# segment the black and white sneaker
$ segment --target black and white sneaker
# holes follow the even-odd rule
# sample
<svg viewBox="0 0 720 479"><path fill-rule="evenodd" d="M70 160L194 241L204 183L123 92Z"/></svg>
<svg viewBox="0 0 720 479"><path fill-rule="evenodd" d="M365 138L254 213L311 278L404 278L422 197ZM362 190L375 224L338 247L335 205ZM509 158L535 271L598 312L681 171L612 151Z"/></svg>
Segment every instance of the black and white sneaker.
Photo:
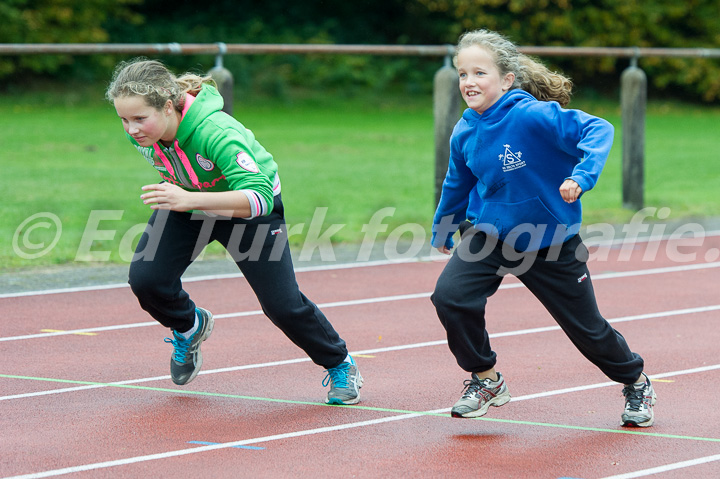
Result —
<svg viewBox="0 0 720 479"><path fill-rule="evenodd" d="M490 406L502 406L511 400L511 396L501 374L497 373L498 378L496 382L488 378L482 380L473 372L470 380L464 381L464 391L460 400L458 400L451 410L451 416L459 418L471 418L480 417L486 414Z"/></svg>
<svg viewBox="0 0 720 479"><path fill-rule="evenodd" d="M653 407L656 403L657 397L650 380L644 372L645 382L624 385L623 394L625 397L625 408L622 417L622 426L649 427L653 425L654 421L654 416Z"/></svg>

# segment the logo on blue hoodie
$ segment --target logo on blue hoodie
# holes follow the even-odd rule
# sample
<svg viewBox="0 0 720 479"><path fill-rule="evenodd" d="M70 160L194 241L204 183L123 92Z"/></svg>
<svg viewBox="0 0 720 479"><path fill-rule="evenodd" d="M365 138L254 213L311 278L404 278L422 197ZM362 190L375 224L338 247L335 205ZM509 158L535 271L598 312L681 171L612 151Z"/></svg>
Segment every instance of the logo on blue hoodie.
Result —
<svg viewBox="0 0 720 479"><path fill-rule="evenodd" d="M498 159L504 163L502 168L504 172L509 172L526 166L526 162L521 159L523 153L519 151L516 153L512 152L509 144L504 144L505 150L504 154L500 154Z"/></svg>

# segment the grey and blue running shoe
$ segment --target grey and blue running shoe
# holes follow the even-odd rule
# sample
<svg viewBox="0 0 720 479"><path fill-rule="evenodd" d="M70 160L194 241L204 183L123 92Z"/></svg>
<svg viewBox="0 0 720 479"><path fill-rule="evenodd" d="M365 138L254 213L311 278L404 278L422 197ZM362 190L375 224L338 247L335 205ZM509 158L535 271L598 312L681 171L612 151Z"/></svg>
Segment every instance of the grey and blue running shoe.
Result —
<svg viewBox="0 0 720 479"><path fill-rule="evenodd" d="M174 350L171 359L170 365L172 381L178 385L185 385L194 379L200 370L203 361L200 347L202 342L206 340L211 334L214 324L213 316L210 312L202 308L196 308L199 324L197 330L188 340L173 330L173 338L164 338L165 342L173 344Z"/></svg>
<svg viewBox="0 0 720 479"><path fill-rule="evenodd" d="M323 386L331 385L325 402L328 404L344 404L346 405L357 404L360 400L359 390L362 386L364 381L353 358L351 356L351 363L343 362L339 366L332 368L326 370L327 374L322 383Z"/></svg>

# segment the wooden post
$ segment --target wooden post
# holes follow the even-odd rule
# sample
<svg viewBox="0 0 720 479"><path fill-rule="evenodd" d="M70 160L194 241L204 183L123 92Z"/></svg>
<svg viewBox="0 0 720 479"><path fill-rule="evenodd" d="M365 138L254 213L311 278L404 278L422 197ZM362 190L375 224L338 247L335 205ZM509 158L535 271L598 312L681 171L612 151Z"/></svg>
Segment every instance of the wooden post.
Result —
<svg viewBox="0 0 720 479"><path fill-rule="evenodd" d="M215 66L208 72L213 78L217 85L219 92L223 98L224 102L223 111L232 116L233 108L233 99L234 81L232 73L230 71L223 67L223 55L227 50L227 46L223 43L218 43L218 45L220 52L217 56Z"/></svg>
<svg viewBox="0 0 720 479"><path fill-rule="evenodd" d="M621 97L623 145L622 155L623 175L622 195L623 207L637 211L644 207L644 152L645 130L645 117L647 97L647 81L645 73L636 66L638 60L634 59L631 65L621 75Z"/></svg>
<svg viewBox="0 0 720 479"><path fill-rule="evenodd" d="M450 149L449 141L454 127L460 117L460 98L458 86L459 77L455 69L450 66L450 57L448 56L443 67L438 70L434 77L434 93L433 97L434 107L435 164L435 205L439 203L443 181L447 172Z"/></svg>

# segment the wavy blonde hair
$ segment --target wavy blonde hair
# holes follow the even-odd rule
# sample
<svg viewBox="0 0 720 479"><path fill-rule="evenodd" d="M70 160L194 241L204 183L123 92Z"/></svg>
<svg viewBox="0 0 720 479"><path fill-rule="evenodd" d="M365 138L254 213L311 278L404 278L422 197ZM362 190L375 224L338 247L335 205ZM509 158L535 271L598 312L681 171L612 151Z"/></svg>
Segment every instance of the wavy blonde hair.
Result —
<svg viewBox="0 0 720 479"><path fill-rule="evenodd" d="M106 98L112 102L117 98L137 95L145 97L147 104L161 111L168 100L172 101L174 108L181 112L184 105L186 92L196 97L204 84L216 85L211 77L188 73L176 76L160 61L137 58L130 61L122 62L116 67L111 82L106 91Z"/></svg>
<svg viewBox="0 0 720 479"><path fill-rule="evenodd" d="M461 36L455 49L454 63L457 67L457 55L463 49L475 45L486 49L491 53L502 76L508 73L513 73L516 77L511 89L521 89L531 94L540 101L557 101L563 108L570 102L573 84L571 80L560 73L551 71L544 65L538 61L519 52L515 44L501 34L483 29L473 31L467 32Z"/></svg>

